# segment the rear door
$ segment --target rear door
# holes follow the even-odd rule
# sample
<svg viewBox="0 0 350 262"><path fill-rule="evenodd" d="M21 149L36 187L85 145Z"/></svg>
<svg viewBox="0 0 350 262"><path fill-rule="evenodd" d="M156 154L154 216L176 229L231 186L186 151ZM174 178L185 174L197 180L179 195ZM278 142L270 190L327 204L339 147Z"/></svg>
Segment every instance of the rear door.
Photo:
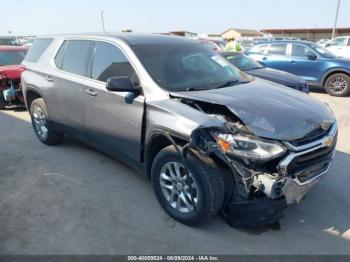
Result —
<svg viewBox="0 0 350 262"><path fill-rule="evenodd" d="M49 92L47 97L51 116L54 121L63 126L74 135L78 136L83 139L87 139L87 133L84 127L85 116L83 96L87 79L86 75L87 71L88 60L91 55L94 42L87 40L65 40L60 47L58 52L55 57L54 62L57 68L54 74L46 77L48 81L52 82L54 88Z"/></svg>
<svg viewBox="0 0 350 262"><path fill-rule="evenodd" d="M124 92L111 92L106 89L106 82L108 78L113 77L126 76L130 78L135 85L139 85L139 79L133 67L125 53L117 45L107 42L97 41L94 48L94 53L90 64L89 75L91 78L83 93L83 97L85 105L86 127L89 133L89 141L97 147L106 152L130 160L140 161L141 151L141 142L142 124L144 109L144 103L145 99L143 95L136 96L132 93Z"/></svg>
<svg viewBox="0 0 350 262"><path fill-rule="evenodd" d="M272 68L278 69L279 70L288 71L289 63L289 59L287 56L287 43L272 43L268 48L266 51L264 56L262 56L260 62L266 66Z"/></svg>

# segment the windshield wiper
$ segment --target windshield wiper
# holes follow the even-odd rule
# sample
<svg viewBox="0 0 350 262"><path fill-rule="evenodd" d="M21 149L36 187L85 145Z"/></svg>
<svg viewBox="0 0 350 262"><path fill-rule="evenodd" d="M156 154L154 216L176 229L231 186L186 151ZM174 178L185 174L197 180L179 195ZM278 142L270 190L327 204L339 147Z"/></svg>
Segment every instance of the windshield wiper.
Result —
<svg viewBox="0 0 350 262"><path fill-rule="evenodd" d="M212 89L217 89L231 86L240 82L239 80L230 80L228 81L227 81L220 85Z"/></svg>

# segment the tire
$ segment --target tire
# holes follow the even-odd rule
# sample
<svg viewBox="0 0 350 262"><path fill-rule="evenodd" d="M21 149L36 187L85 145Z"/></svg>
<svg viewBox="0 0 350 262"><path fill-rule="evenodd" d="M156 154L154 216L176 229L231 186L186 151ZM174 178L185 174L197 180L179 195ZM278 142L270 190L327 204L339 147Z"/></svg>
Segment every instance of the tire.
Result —
<svg viewBox="0 0 350 262"><path fill-rule="evenodd" d="M46 104L42 98L38 98L33 101L30 106L30 114L34 131L38 139L43 143L47 145L53 145L57 144L61 142L63 137L63 134L56 132L52 123L49 116Z"/></svg>
<svg viewBox="0 0 350 262"><path fill-rule="evenodd" d="M0 91L0 110L4 110L6 105L6 103L3 93L3 91Z"/></svg>
<svg viewBox="0 0 350 262"><path fill-rule="evenodd" d="M327 78L325 82L324 87L328 94L332 96L339 96L337 97L347 96L350 92L350 78L348 75L341 73L336 73L332 75L331 75Z"/></svg>
<svg viewBox="0 0 350 262"><path fill-rule="evenodd" d="M152 163L151 178L154 191L159 202L168 215L180 222L191 226L195 226L207 221L216 216L222 206L224 198L224 184L222 175L212 159L208 158L200 158L192 153L187 154L187 160L191 173L192 178L184 182L183 189L188 187L189 182L195 185L193 192L194 199L188 196L190 192L182 193L184 198L185 197L190 204L196 202L196 208L189 209L181 199L182 205L183 206L178 209L168 201L171 197L167 200L164 190L172 192L169 188L164 189L160 184L165 182L161 174L164 173L169 179L170 173L168 172L163 172L165 167L167 167L173 163L177 163L183 166L183 162L181 157L173 146L168 146L159 152ZM173 200L177 199L177 203L179 197L175 196ZM186 213L183 209L188 209ZM185 168L179 170L185 171Z"/></svg>

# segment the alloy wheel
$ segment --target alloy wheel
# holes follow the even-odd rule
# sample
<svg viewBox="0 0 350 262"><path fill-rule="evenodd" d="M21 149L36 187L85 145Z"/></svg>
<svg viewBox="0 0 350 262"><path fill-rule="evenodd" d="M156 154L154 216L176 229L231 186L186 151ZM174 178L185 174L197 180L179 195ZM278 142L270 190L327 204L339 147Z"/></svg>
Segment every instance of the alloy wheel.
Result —
<svg viewBox="0 0 350 262"><path fill-rule="evenodd" d="M168 204L178 211L182 213L189 213L193 211L194 205L196 206L198 202L198 188L197 183L191 173L188 173L182 164L178 162L168 162L162 167L159 181L160 183L162 193Z"/></svg>
<svg viewBox="0 0 350 262"><path fill-rule="evenodd" d="M40 107L36 107L34 110L33 117L35 128L36 131L38 135L42 140L46 140L48 136L48 128L46 119L45 115L43 111Z"/></svg>
<svg viewBox="0 0 350 262"><path fill-rule="evenodd" d="M329 89L333 91L333 92L337 94L341 94L347 87L347 81L341 77L337 77L333 79L329 82Z"/></svg>

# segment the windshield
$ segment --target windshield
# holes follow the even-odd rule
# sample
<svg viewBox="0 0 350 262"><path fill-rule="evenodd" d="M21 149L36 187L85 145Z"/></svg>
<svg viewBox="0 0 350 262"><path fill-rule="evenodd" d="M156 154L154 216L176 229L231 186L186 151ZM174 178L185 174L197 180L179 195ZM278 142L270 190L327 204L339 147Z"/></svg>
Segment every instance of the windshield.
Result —
<svg viewBox="0 0 350 262"><path fill-rule="evenodd" d="M241 54L226 54L225 56L228 61L229 61L235 66L241 70L244 71L255 70L253 69L263 68L263 66L258 62L250 58L245 55Z"/></svg>
<svg viewBox="0 0 350 262"><path fill-rule="evenodd" d="M252 78L241 72L233 66L224 58L201 44L154 44L150 45L138 45L133 47L141 62L157 84L168 91L174 92L181 91L192 91L208 89L213 89L225 86L225 83L237 83L249 81Z"/></svg>
<svg viewBox="0 0 350 262"><path fill-rule="evenodd" d="M335 56L334 54L324 47L318 44L310 44L310 47L313 49L319 54L324 57L329 58L334 58Z"/></svg>
<svg viewBox="0 0 350 262"><path fill-rule="evenodd" d="M0 51L0 66L7 65L16 65L21 64L25 56L27 51L23 50L19 51Z"/></svg>

